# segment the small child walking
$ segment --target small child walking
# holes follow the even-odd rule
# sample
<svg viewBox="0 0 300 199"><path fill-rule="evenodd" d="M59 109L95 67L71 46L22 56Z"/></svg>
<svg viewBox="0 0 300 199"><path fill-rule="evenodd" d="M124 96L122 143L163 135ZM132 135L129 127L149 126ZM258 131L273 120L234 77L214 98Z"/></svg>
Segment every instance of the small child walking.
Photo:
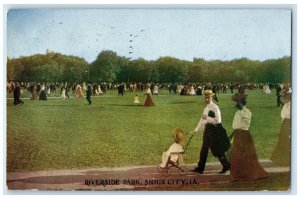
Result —
<svg viewBox="0 0 300 199"><path fill-rule="evenodd" d="M136 96L134 98L134 104L139 104L140 103L139 98L137 93Z"/></svg>

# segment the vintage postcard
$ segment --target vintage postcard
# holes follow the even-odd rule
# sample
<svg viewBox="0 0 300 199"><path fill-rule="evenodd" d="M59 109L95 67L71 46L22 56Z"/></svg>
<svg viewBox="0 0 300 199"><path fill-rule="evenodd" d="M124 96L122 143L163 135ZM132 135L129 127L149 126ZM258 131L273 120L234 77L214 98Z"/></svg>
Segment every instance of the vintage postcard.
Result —
<svg viewBox="0 0 300 199"><path fill-rule="evenodd" d="M278 7L204 7L198 6L131 7L28 7L7 6L5 35L6 39L6 135L6 186L9 191L101 191L280 191L289 194L292 186L291 173L292 169L294 134L291 130L292 122L292 104L293 86L292 82L293 6Z"/></svg>

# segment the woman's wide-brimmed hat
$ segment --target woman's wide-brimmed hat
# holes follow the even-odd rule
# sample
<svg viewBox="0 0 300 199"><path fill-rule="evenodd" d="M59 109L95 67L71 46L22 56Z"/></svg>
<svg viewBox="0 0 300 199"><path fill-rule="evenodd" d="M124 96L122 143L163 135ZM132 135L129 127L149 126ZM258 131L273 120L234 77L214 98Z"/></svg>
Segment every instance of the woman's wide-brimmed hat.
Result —
<svg viewBox="0 0 300 199"><path fill-rule="evenodd" d="M285 90L281 92L281 96L283 100L290 100L291 98L291 92L290 94L289 90Z"/></svg>
<svg viewBox="0 0 300 199"><path fill-rule="evenodd" d="M236 94L232 95L232 100L236 102L241 102L246 99L247 95L243 93L234 93Z"/></svg>
<svg viewBox="0 0 300 199"><path fill-rule="evenodd" d="M173 136L176 143L178 143L182 145L186 144L185 143L184 133L182 129L176 128L178 129L175 129Z"/></svg>
<svg viewBox="0 0 300 199"><path fill-rule="evenodd" d="M213 96L214 94L212 90L205 90L204 93L205 96Z"/></svg>

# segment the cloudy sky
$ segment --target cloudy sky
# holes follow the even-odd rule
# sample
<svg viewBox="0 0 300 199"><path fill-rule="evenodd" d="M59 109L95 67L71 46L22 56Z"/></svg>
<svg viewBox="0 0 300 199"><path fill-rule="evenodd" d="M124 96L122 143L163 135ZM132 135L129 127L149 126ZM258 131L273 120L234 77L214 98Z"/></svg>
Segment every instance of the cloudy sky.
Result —
<svg viewBox="0 0 300 199"><path fill-rule="evenodd" d="M191 61L194 57L208 60L215 59L227 60L244 57L257 60L273 59L291 55L291 11L286 9L178 9L83 9L35 8L37 9L11 9L7 15L7 56L13 58L40 53L45 53L47 49L64 54L82 57L91 63L102 50L113 50L119 55L134 59L141 57L151 61L163 56L170 56Z"/></svg>

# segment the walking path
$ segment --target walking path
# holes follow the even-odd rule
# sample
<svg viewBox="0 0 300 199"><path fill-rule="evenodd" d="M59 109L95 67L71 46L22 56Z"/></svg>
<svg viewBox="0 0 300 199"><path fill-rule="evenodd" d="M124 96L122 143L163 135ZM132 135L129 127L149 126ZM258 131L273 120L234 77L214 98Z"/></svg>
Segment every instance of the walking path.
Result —
<svg viewBox="0 0 300 199"><path fill-rule="evenodd" d="M290 187L290 171L288 167L280 167L268 160L262 160L261 163L269 174L268 178L255 181L230 181L230 172L223 174L218 173L221 169L221 165L217 162L207 164L204 174L201 174L189 171L197 165L186 165L188 172L184 174L180 174L176 172L166 176L159 172L156 166L142 166L132 167L110 168L77 169L63 170L38 171L20 172L7 172L7 188L10 190L62 190L66 191L77 190L97 190L114 191L118 190L129 191L140 191L144 190L161 191L167 190L172 191L249 191L288 191Z"/></svg>

